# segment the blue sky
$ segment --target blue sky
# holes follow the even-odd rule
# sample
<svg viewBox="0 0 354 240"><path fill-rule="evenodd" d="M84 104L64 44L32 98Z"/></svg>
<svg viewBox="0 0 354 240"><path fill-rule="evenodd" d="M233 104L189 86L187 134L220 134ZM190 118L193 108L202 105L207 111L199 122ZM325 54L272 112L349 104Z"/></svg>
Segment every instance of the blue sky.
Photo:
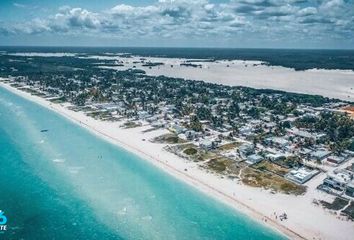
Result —
<svg viewBox="0 0 354 240"><path fill-rule="evenodd" d="M6 0L0 0L0 45L72 46L127 46L180 47L214 47L299 48L335 48L354 49L354 0L203 0L97 0L49 0L45 1L23 0L14 1Z"/></svg>

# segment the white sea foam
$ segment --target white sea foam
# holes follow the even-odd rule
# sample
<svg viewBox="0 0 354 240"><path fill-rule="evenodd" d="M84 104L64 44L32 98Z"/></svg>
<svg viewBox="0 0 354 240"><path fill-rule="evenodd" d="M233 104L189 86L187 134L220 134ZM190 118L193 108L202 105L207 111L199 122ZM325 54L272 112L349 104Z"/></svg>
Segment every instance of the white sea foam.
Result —
<svg viewBox="0 0 354 240"><path fill-rule="evenodd" d="M52 161L56 163L63 163L67 160L63 159L53 159Z"/></svg>

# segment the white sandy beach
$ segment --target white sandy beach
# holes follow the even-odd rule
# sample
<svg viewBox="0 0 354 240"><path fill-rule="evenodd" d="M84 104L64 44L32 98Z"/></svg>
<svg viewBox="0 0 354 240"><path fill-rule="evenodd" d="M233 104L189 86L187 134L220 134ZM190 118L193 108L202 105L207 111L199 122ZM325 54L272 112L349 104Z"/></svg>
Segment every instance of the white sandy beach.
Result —
<svg viewBox="0 0 354 240"><path fill-rule="evenodd" d="M180 64L185 62L189 59L165 58L156 58L152 57L146 58L145 62L161 62L166 65L151 67L141 66L141 64L135 62L140 61L141 57L124 58L115 56L96 56L97 59L117 60L124 62L124 67L106 67L121 70L125 70L134 66L138 69L144 70L148 75L157 76L162 75L193 80L202 80L208 82L233 86L242 86L251 87L259 89L273 89L299 93L313 94L350 101L354 101L354 71L348 70L336 70L314 69L303 71L295 71L294 69L277 66L268 66L259 61L244 61L240 60L207 62L192 61L193 64L199 64L203 67L194 67L180 66Z"/></svg>
<svg viewBox="0 0 354 240"><path fill-rule="evenodd" d="M342 220L320 207L313 204L313 199L322 199L331 200L330 196L316 190L317 185L325 178L325 174L321 173L308 183L308 192L302 196L296 196L281 194L273 194L268 191L243 185L236 180L224 179L214 174L208 173L201 169L194 162L189 162L166 151L162 148L166 145L153 143L147 140L164 133L168 130L159 130L146 133L141 132L148 127L144 126L131 129L125 129L119 128L120 122L105 122L93 119L85 115L81 112L76 112L69 110L63 104L54 104L46 100L21 91L1 82L1 86L25 98L59 113L77 124L86 128L95 134L113 143L139 155L150 162L168 173L213 197L248 215L254 219L275 229L285 234L292 239L351 239L354 235L354 223L349 221ZM274 213L279 215L286 211L289 220L281 221L274 217Z"/></svg>

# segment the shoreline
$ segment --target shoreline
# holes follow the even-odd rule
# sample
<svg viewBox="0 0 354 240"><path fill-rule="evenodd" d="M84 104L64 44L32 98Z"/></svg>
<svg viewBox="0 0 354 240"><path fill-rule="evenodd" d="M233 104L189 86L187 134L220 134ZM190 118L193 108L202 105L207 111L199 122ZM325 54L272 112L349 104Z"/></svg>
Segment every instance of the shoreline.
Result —
<svg viewBox="0 0 354 240"><path fill-rule="evenodd" d="M52 103L40 97L31 95L29 93L23 92L0 81L0 86L28 100L38 104L59 114L74 123L83 127L99 137L105 140L139 156L143 160L147 160L165 172L186 183L204 193L220 201L265 226L277 231L291 239L311 239L309 238L328 239L334 236L329 234L322 235L321 230L327 229L327 225L320 226L316 229L308 229L305 223L303 226L296 224L288 224L288 222L280 222L265 214L263 207L288 208L293 207L290 201L288 206L275 206L275 204L282 204L287 199L291 199L296 203L302 196L290 196L283 194L272 195L268 191L249 187L243 185L238 186L235 181L228 179L222 179L217 175L208 173L200 169L194 164L186 161L162 149L166 145L140 141L150 134L143 134L139 129L121 129L117 127L119 123L105 122L93 119L85 115L81 112L76 112L69 110L62 105ZM258 200L260 201L271 202L262 207L257 204L251 204L247 203L246 199L251 197L251 200L260 196L264 197ZM347 223L345 228L338 230L343 233L347 229L348 233L345 237L349 237L354 231L352 223ZM331 218L326 219L327 223L334 224L327 219L335 220L336 216L330 216ZM304 218L313 212L298 213L305 215ZM245 197L242 197L244 191L248 191ZM322 217L316 215L314 219L319 219ZM237 198L235 196L236 192L241 195ZM274 209L268 209L267 211L273 212ZM281 197L283 202L276 199ZM168 163L172 159L174 164ZM188 168L188 172L183 170ZM319 209L324 213L324 209ZM339 231L335 229L334 233Z"/></svg>

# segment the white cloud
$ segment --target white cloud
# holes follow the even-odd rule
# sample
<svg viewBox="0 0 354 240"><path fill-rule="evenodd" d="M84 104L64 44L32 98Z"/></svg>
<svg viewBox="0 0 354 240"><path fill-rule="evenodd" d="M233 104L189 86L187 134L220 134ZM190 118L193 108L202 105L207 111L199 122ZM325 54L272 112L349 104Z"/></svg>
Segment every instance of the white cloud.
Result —
<svg viewBox="0 0 354 240"><path fill-rule="evenodd" d="M255 32L261 36L273 37L279 39L286 37L290 33L295 37L304 38L314 36L330 36L337 37L344 34L353 36L354 14L354 6L352 1L335 0L313 1L309 4L302 0L232 0L227 3L211 3L207 0L160 0L153 4L145 6L135 6L124 4L120 4L101 12L94 12L81 8L75 8L68 6L61 7L56 14L47 17L26 22L8 23L0 23L0 34L14 34L18 33L35 34L46 32L53 34L81 34L106 36L116 38L179 38L203 38L203 36L211 36L232 39L234 35L244 34L244 36L254 36Z"/></svg>

